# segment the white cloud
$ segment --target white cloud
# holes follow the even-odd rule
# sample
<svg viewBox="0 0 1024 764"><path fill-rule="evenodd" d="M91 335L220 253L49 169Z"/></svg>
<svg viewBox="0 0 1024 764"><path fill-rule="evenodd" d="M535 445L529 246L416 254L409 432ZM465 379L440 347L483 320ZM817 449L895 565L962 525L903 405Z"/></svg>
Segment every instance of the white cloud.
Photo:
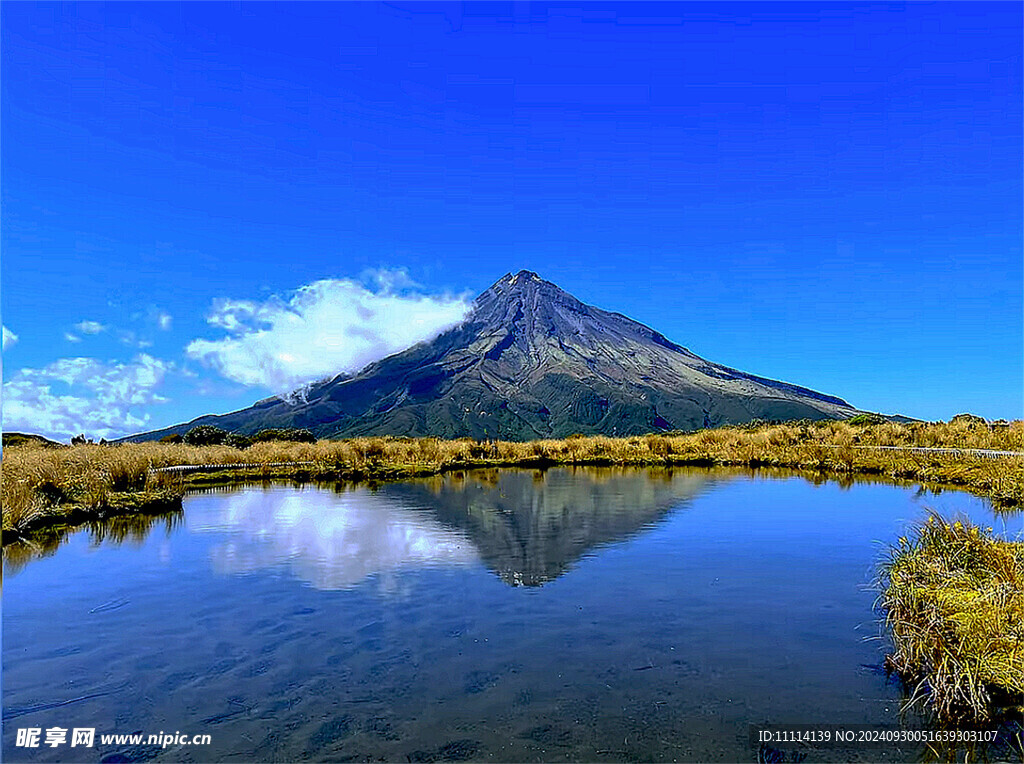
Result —
<svg viewBox="0 0 1024 764"><path fill-rule="evenodd" d="M350 279L323 280L301 287L286 300L275 296L265 301L221 299L215 302L207 323L223 330L228 335L218 340L194 339L187 347L187 355L215 369L224 377L248 385L261 386L278 393L287 393L307 383L343 372L354 372L369 363L433 337L463 320L471 305L466 298L447 295L432 296L404 291L413 283L403 271L373 271L371 289Z"/></svg>
<svg viewBox="0 0 1024 764"><path fill-rule="evenodd" d="M98 322L89 320L83 320L73 327L83 334L92 335L98 334L106 330L108 327Z"/></svg>
<svg viewBox="0 0 1024 764"><path fill-rule="evenodd" d="M70 342L77 343L81 342L81 338L69 332L64 332L64 339Z"/></svg>
<svg viewBox="0 0 1024 764"><path fill-rule="evenodd" d="M157 313L156 320L159 329L163 331L167 331L171 329L173 320L172 316L168 313L162 311Z"/></svg>
<svg viewBox="0 0 1024 764"><path fill-rule="evenodd" d="M167 400L154 392L174 365L142 353L131 362L103 362L93 358L62 358L41 369L22 369L3 385L3 430L26 431L65 441L80 432L94 438L120 436L145 429L150 416L139 409Z"/></svg>
<svg viewBox="0 0 1024 764"><path fill-rule="evenodd" d="M0 350L6 349L14 344L18 341L18 336L15 334L4 325L2 327L2 345L0 345Z"/></svg>

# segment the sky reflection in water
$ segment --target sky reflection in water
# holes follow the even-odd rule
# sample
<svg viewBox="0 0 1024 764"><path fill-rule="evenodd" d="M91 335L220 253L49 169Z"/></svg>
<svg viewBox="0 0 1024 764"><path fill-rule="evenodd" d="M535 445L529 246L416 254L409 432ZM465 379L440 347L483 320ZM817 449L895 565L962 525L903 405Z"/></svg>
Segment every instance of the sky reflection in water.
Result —
<svg viewBox="0 0 1024 764"><path fill-rule="evenodd" d="M1021 515L996 516L983 501L958 493L931 495L881 483L827 484L739 471L554 469L545 472L495 470L377 486L247 488L206 492L187 498L183 515L107 522L36 546L5 549L4 743L7 760L95 760L106 755L179 761L184 752L113 746L87 755L68 749L12 749L17 726L93 726L103 732L176 730L211 733L215 744L196 759L257 761L385 758L389 760L752 760L746 729L755 721L899 724L900 690L879 672L883 653L872 585L884 548L931 509L965 514L1010 536L1021 532ZM823 759L912 760L918 750L834 751Z"/></svg>

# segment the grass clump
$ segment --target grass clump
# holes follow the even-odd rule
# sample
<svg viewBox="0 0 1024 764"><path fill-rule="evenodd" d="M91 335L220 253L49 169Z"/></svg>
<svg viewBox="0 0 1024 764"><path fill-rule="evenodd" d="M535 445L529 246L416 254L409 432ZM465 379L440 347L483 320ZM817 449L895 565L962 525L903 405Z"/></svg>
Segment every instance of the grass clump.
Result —
<svg viewBox="0 0 1024 764"><path fill-rule="evenodd" d="M154 445L147 449L82 444L58 449L27 446L5 450L0 486L3 508L2 526L4 542L22 535L30 529L48 525L79 522L105 516L147 511L179 505L184 488L170 476L149 473L154 452L176 446Z"/></svg>
<svg viewBox="0 0 1024 764"><path fill-rule="evenodd" d="M1024 701L1024 542L995 539L988 531L961 521L949 522L933 514L912 539L902 538L884 567L882 603L894 648L886 664L914 688L910 702L925 701L941 722L980 722L991 718L997 706L1019 707Z"/></svg>

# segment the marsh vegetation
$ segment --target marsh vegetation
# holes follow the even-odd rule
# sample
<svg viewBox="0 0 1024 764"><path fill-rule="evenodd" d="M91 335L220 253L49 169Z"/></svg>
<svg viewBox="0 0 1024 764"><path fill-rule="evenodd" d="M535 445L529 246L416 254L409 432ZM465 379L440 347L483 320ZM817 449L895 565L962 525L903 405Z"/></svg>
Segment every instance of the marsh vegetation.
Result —
<svg viewBox="0 0 1024 764"><path fill-rule="evenodd" d="M187 442L108 445L89 444L47 449L30 443L5 449L2 474L3 530L5 540L46 524L78 522L93 517L166 508L179 500L188 486L251 479L388 479L435 474L455 469L492 466L608 465L709 465L792 468L834 475L868 474L963 488L1007 507L1024 503L1024 457L979 458L970 454L873 450L873 446L889 446L1024 451L1024 420L997 427L960 417L949 423L802 422L712 429L689 433L671 433L621 438L576 435L566 439L517 442L380 437L317 441L253 439L252 445L193 445ZM182 475L161 470L180 465L225 465L224 469Z"/></svg>
<svg viewBox="0 0 1024 764"><path fill-rule="evenodd" d="M895 648L887 664L913 688L911 699L924 701L942 722L983 722L1002 708L1020 712L1024 699L1024 542L997 539L988 530L960 520L949 521L932 514L910 538L901 538L884 570L882 603Z"/></svg>

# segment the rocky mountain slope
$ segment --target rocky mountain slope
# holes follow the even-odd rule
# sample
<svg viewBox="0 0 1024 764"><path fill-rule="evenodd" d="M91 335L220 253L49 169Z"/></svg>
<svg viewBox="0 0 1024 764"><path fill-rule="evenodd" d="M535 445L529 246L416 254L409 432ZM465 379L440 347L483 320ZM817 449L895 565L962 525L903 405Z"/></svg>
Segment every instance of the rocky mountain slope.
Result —
<svg viewBox="0 0 1024 764"><path fill-rule="evenodd" d="M691 430L759 419L771 420L844 418L857 412L846 401L791 384L761 378L704 360L648 327L619 314L589 306L529 270L506 275L477 298L467 321L432 340L373 363L353 376L343 375L311 386L299 400L266 399L249 408L137 436L130 440L150 440L206 423L246 435L268 427L306 427L320 437L347 437L378 434L511 439L517 440L585 434L628 435L675 429Z"/></svg>

